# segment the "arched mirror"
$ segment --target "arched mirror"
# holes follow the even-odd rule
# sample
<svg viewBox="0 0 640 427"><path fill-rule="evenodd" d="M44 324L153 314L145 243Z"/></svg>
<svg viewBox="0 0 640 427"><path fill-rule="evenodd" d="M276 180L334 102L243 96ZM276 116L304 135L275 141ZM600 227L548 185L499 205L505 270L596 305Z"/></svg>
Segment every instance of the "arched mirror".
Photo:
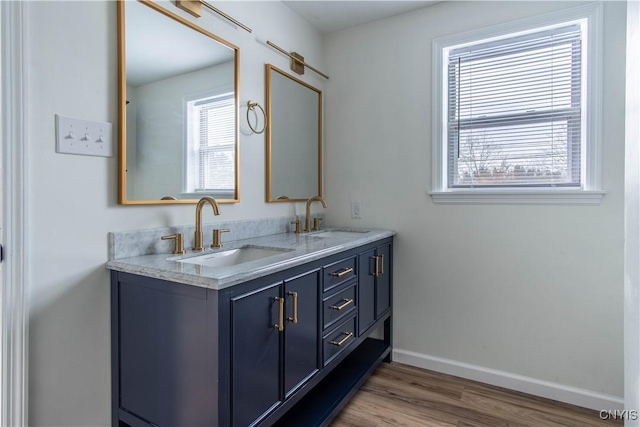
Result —
<svg viewBox="0 0 640 427"><path fill-rule="evenodd" d="M148 0L117 1L119 38L119 204L151 204L194 203L203 196L208 195L223 203L239 202L238 175L238 88L239 48L176 14Z"/></svg>
<svg viewBox="0 0 640 427"><path fill-rule="evenodd" d="M322 194L322 92L306 83L269 64L266 64L266 91L268 124L267 129L267 155L266 170L267 174L266 197L267 202L282 202L305 201L310 197Z"/></svg>

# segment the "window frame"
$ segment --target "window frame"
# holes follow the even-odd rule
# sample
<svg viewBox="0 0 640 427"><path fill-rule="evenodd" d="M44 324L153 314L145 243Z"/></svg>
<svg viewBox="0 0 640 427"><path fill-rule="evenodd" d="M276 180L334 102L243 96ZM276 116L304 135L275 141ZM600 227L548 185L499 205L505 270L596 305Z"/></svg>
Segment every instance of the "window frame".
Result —
<svg viewBox="0 0 640 427"><path fill-rule="evenodd" d="M183 102L184 118L185 116L183 159L184 170L183 175L183 196L201 197L204 195L211 195L217 198L226 198L233 197L236 190L216 189L207 189L195 188L190 191L190 156L192 133L191 120L195 118L199 121L201 127L202 111L194 112L197 103L204 101L211 100L211 102L224 101L230 99L234 100L233 87L223 87L213 91L200 92L184 98ZM204 152L211 152L222 151L230 146L237 148L235 140L233 142L224 146L209 146L196 150L199 164ZM237 119L234 113L234 127ZM199 181L202 176L198 176ZM236 151L235 156L239 155Z"/></svg>
<svg viewBox="0 0 640 427"><path fill-rule="evenodd" d="M601 141L600 108L602 96L602 3L598 2L555 12L449 36L434 39L432 45L432 62L433 70L432 91L434 103L432 122L432 184L430 194L435 203L459 203L554 204L600 204L605 191L601 188ZM587 20L587 27L584 51L586 58L583 70L586 99L583 104L585 121L585 142L582 147L585 152L581 166L582 182L580 187L570 186L501 186L449 187L447 128L448 96L447 92L448 80L446 51L451 48L497 40L509 34L541 31L547 28L569 23L577 20Z"/></svg>

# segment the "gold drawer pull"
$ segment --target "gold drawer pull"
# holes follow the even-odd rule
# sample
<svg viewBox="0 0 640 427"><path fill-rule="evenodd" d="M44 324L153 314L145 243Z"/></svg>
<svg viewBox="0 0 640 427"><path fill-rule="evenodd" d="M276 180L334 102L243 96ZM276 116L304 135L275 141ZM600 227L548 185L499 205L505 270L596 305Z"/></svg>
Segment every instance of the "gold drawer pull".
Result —
<svg viewBox="0 0 640 427"><path fill-rule="evenodd" d="M287 293L288 295L292 296L293 302L293 316L288 318L286 319L294 324L298 324L298 293L292 291Z"/></svg>
<svg viewBox="0 0 640 427"><path fill-rule="evenodd" d="M337 277L339 278L344 276L354 271L352 267L348 267L350 268L346 268L339 272L337 272L331 273L331 276Z"/></svg>
<svg viewBox="0 0 640 427"><path fill-rule="evenodd" d="M380 270L378 274L379 275L385 274L384 273L384 254L381 254L379 255L380 259Z"/></svg>
<svg viewBox="0 0 640 427"><path fill-rule="evenodd" d="M331 344L339 347L340 346L341 346L348 340L352 337L354 336L353 332L343 332L344 335L345 333L345 337L339 341L332 341L330 342Z"/></svg>
<svg viewBox="0 0 640 427"><path fill-rule="evenodd" d="M279 308L278 323L273 326L273 327L279 331L283 331L284 329L284 305L285 299L281 297L274 297L274 301L277 301L279 305Z"/></svg>
<svg viewBox="0 0 640 427"><path fill-rule="evenodd" d="M374 260L374 269L373 273L369 273L375 277L378 277L379 273L379 259L378 255L374 255L374 256L369 257Z"/></svg>
<svg viewBox="0 0 640 427"><path fill-rule="evenodd" d="M354 300L350 298L349 299L345 299L341 300L344 302L342 304L338 306L334 305L330 306L331 309L337 310L341 310L343 309L354 302Z"/></svg>

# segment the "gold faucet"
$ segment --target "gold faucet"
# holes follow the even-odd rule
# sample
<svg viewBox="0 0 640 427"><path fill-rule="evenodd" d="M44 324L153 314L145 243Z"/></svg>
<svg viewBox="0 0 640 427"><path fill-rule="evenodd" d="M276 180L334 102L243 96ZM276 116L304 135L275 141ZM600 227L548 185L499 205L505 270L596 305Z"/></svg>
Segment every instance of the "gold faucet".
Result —
<svg viewBox="0 0 640 427"><path fill-rule="evenodd" d="M203 238L202 225L202 209L205 204L208 203L212 206L214 215L220 215L220 212L218 204L214 198L209 196L205 196L198 201L196 208L196 220L194 236L194 244L192 249L195 251L203 251L204 249L202 242Z"/></svg>
<svg viewBox="0 0 640 427"><path fill-rule="evenodd" d="M305 229L302 231L307 232L311 231L311 219L310 206L313 201L320 201L324 208L327 208L327 204L325 200L321 197L319 196L313 196L307 200L306 205L306 206Z"/></svg>
<svg viewBox="0 0 640 427"><path fill-rule="evenodd" d="M223 245L221 241L221 234L226 232L230 232L230 229L214 229L213 232L213 242L210 247L213 249L221 248Z"/></svg>
<svg viewBox="0 0 640 427"><path fill-rule="evenodd" d="M176 234L164 236L161 237L161 240L174 240L174 250L171 252L174 254L184 254L185 252L183 242L183 234L181 233L176 233Z"/></svg>
<svg viewBox="0 0 640 427"><path fill-rule="evenodd" d="M295 233L298 234L302 233L302 231L300 221L299 219L296 219L290 222L290 223L294 225L295 227Z"/></svg>

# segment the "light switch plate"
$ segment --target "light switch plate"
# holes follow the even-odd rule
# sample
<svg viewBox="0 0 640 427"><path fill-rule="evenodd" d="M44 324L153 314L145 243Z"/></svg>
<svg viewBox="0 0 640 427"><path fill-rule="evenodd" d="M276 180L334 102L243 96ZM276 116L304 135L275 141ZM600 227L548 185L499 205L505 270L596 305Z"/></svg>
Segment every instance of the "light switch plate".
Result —
<svg viewBox="0 0 640 427"><path fill-rule="evenodd" d="M112 129L112 124L107 122L101 122L91 121L55 115L56 129L56 152L70 154L96 156L113 157Z"/></svg>

